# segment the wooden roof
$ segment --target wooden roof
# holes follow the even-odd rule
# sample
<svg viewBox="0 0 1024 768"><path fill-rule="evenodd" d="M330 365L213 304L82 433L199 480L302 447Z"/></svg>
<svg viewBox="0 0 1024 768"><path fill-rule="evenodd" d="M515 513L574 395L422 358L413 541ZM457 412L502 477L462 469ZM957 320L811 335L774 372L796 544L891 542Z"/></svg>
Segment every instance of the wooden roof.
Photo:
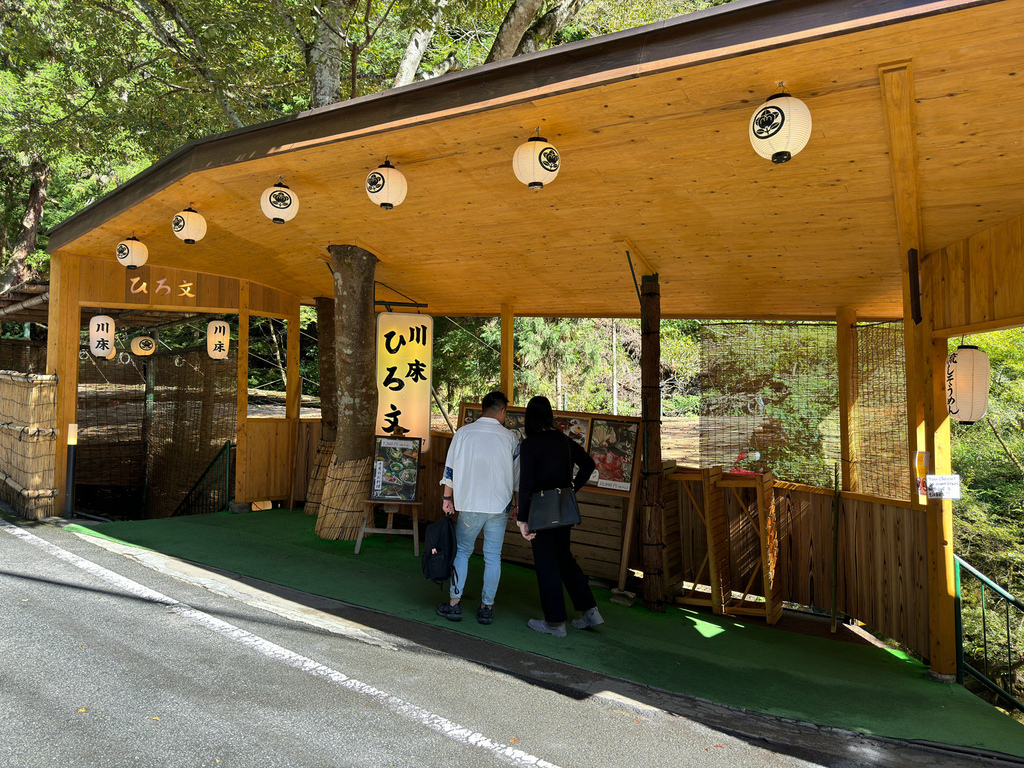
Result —
<svg viewBox="0 0 1024 768"><path fill-rule="evenodd" d="M1024 0L989 2L900 0L741 0L709 11L404 87L187 145L52 231L50 251L114 258L115 243L134 233L150 247L150 263L240 277L292 292L306 301L334 290L325 260L329 243L356 243L379 255L378 279L440 314L495 314L507 303L520 315L636 316L639 306L625 253L628 248L660 274L665 317L830 318L842 304L867 320L902 317L901 265L906 265L896 210L909 180L920 200L921 246L928 253L1024 211L1024 177L1018 166L1024 98ZM814 123L810 143L792 162L776 166L754 154L747 136L749 116L779 83L809 106ZM907 137L916 136L917 150L896 196L879 66L910 61L913 93ZM512 175L511 155L537 128L561 153L559 178L538 193L529 190ZM387 157L407 176L410 191L404 203L389 213L374 206L363 191L364 178ZM281 175L302 200L296 220L276 226L260 213L258 195ZM190 203L207 218L210 232L197 245L187 247L171 234L171 216Z"/></svg>

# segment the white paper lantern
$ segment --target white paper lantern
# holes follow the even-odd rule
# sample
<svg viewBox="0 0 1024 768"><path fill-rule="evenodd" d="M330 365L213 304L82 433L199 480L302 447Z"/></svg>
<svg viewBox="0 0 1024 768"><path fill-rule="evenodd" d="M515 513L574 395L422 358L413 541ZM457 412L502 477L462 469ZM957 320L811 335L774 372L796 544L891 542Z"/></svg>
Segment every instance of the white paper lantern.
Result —
<svg viewBox="0 0 1024 768"><path fill-rule="evenodd" d="M777 164L787 162L804 148L809 140L812 124L810 111L802 101L783 92L772 96L754 112L749 125L749 137L754 150L761 156Z"/></svg>
<svg viewBox="0 0 1024 768"><path fill-rule="evenodd" d="M110 316L98 315L91 318L89 326L90 352L96 357L103 359L108 359L116 353L114 342L115 322Z"/></svg>
<svg viewBox="0 0 1024 768"><path fill-rule="evenodd" d="M404 201L408 188L407 182L403 174L387 161L369 174L366 179L366 191L371 200L385 210L390 210Z"/></svg>
<svg viewBox="0 0 1024 768"><path fill-rule="evenodd" d="M116 259L129 270L134 270L144 265L148 259L148 248L140 241L133 236L121 242L117 245L116 252Z"/></svg>
<svg viewBox="0 0 1024 768"><path fill-rule="evenodd" d="M975 346L961 346L947 357L946 387L947 391L947 405L950 416L965 425L973 424L984 416L987 406L990 381L990 363L987 355Z"/></svg>
<svg viewBox="0 0 1024 768"><path fill-rule="evenodd" d="M172 228L176 236L187 244L193 244L204 237L207 231L206 220L193 209L189 207L175 215L172 221Z"/></svg>
<svg viewBox="0 0 1024 768"><path fill-rule="evenodd" d="M229 351L230 341L230 327L227 322L220 320L216 320L208 322L207 341L207 349L209 356L213 359L223 359L227 357Z"/></svg>
<svg viewBox="0 0 1024 768"><path fill-rule="evenodd" d="M138 356L147 356L151 355L155 352L157 345L156 340L149 336L138 336L132 339L130 346L131 352Z"/></svg>
<svg viewBox="0 0 1024 768"><path fill-rule="evenodd" d="M289 187L281 182L264 190L261 197L261 208L265 216L278 224L282 224L294 218L299 210L299 198Z"/></svg>
<svg viewBox="0 0 1024 768"><path fill-rule="evenodd" d="M556 148L541 137L536 136L519 146L513 156L513 169L518 180L533 190L539 190L556 178L560 169L560 157Z"/></svg>

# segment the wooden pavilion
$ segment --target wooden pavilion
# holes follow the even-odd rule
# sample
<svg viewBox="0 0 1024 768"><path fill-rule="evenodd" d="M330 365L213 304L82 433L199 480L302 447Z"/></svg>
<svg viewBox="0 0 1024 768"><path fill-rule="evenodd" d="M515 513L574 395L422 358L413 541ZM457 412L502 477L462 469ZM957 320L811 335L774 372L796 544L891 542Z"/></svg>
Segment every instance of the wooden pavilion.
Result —
<svg viewBox="0 0 1024 768"><path fill-rule="evenodd" d="M94 307L251 314L297 319L299 305L335 295L326 248L338 244L358 246L376 256L380 299L415 300L433 315L500 315L503 321L502 383L512 389L511 319L514 315L634 317L639 313L633 274L659 277L662 317L838 320L841 330L859 321L902 320L905 328L910 449L929 450L934 474L949 473L949 429L945 403L944 368L948 337L1024 324L1024 176L1016 166L1024 107L1024 0L739 0L728 5L633 30L474 69L188 144L52 231L48 372L58 374L57 424L61 431L74 422L81 315ZM925 623L916 646L940 675L955 671L951 505L914 496L901 507L927 533L907 555L921 565L927 606L913 606ZM237 499L272 498L286 478L293 444L289 427L298 417L298 376L290 376L286 420L245 423L245 355L240 355ZM751 114L780 84L809 106L814 126L807 148L786 164L774 165L753 152L747 134ZM511 154L538 129L563 157L558 180L536 193L512 175ZM386 157L406 175L410 190L403 204L386 212L368 202L362 182ZM281 177L302 198L299 216L281 227L260 212L258 195ZM173 291L138 293L113 255L116 244L133 233L149 246L149 263L132 276ZM171 217L190 204L207 219L209 234L193 246L172 235ZM853 466L846 477L846 497L869 504L890 500L859 498ZM296 372L299 352L289 336L288 364ZM64 466L64 445L59 445L55 466Z"/></svg>

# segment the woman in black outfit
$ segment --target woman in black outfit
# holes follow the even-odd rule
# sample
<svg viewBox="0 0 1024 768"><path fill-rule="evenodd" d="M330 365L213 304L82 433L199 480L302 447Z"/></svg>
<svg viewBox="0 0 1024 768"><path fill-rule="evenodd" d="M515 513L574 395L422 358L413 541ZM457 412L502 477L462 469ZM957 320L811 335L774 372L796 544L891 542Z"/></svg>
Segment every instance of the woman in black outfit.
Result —
<svg viewBox="0 0 1024 768"><path fill-rule="evenodd" d="M535 531L529 529L530 497L533 492L572 486L574 493L584 485L595 469L595 463L586 451L554 426L552 408L548 398L541 396L530 399L525 412L525 438L521 445L518 525L524 538L531 541L544 620L532 619L527 623L532 630L560 637L566 636L566 609L562 589L563 583L575 608L583 613L571 622L575 628L583 629L603 623L587 578L571 554L570 547L571 526ZM572 473L574 463L579 468L574 478Z"/></svg>

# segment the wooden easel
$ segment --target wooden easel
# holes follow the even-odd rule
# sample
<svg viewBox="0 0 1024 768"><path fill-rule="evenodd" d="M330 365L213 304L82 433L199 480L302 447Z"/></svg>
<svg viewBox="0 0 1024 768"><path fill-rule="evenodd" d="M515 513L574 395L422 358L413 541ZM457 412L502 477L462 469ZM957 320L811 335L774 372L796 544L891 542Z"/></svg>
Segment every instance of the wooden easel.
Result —
<svg viewBox="0 0 1024 768"><path fill-rule="evenodd" d="M384 501L364 500L364 515L355 543L354 553L359 554L363 538L366 533L377 533L412 536L415 556L419 557L419 509L422 503L418 501ZM412 524L412 529L397 529L393 527L393 519L403 506L411 508ZM368 522L372 524L372 516L378 505L387 516L386 528L368 527Z"/></svg>

